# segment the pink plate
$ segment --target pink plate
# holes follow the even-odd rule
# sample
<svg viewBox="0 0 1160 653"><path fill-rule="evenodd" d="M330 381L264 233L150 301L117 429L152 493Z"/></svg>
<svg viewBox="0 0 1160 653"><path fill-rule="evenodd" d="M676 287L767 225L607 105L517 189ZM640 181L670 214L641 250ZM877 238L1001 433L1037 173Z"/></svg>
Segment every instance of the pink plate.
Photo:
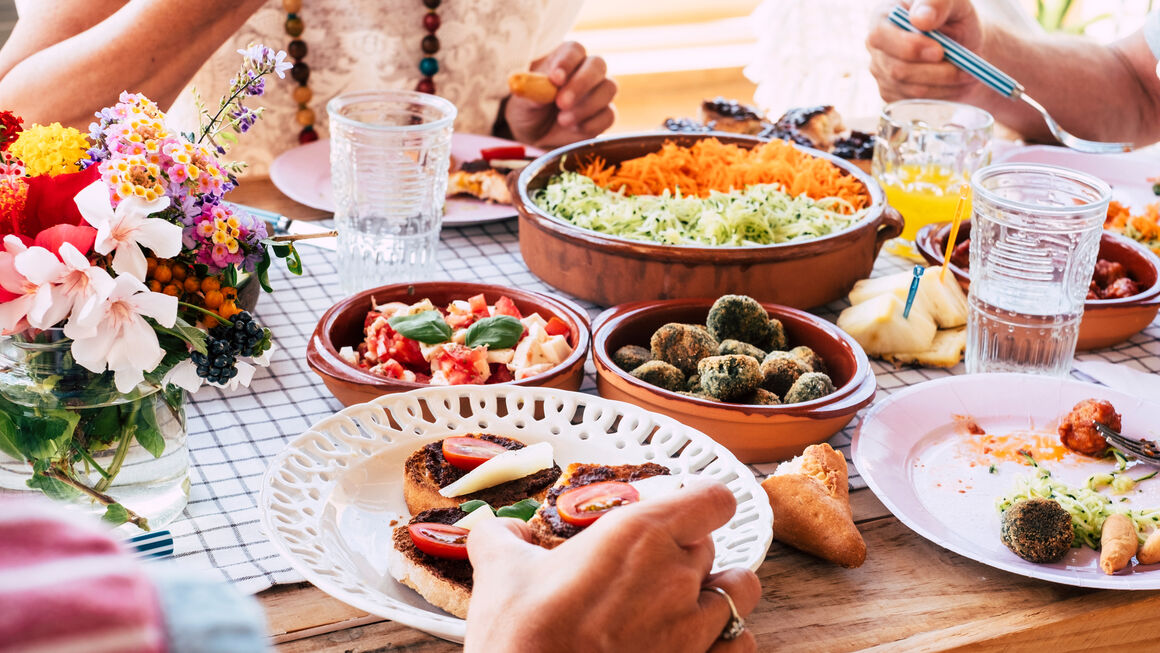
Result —
<svg viewBox="0 0 1160 653"><path fill-rule="evenodd" d="M994 163L1034 163L1059 166L1077 170L1100 178L1112 186L1114 199L1133 208L1137 212L1142 210L1146 205L1160 200L1152 191L1152 185L1147 179L1160 175L1160 163L1155 154L1136 152L1120 154L1094 154L1079 152L1061 147L1038 145L1034 146L1005 148L994 156Z"/></svg>
<svg viewBox="0 0 1160 653"><path fill-rule="evenodd" d="M335 207L330 184L329 139L321 140L286 151L272 162L269 173L272 183L290 199L313 208L333 212ZM516 217L516 210L508 205L495 204L473 199L450 198L446 201L443 224L447 226L461 226L495 221ZM462 162L479 158L481 150L485 148L520 144L505 139L473 134L453 134L451 152L453 158ZM543 150L530 146L525 146L528 156L543 155Z"/></svg>
<svg viewBox="0 0 1160 653"><path fill-rule="evenodd" d="M1017 480L1035 473L1029 465L984 454L981 446L972 446L973 439L953 416L970 416L989 435L1001 436L1029 430L1045 434L1046 442L1058 442L1055 432L1059 419L1081 400L1089 398L1109 400L1122 416L1123 431L1155 440L1160 432L1160 405L1108 388L1067 379L1015 374L982 374L951 377L922 383L895 393L871 408L854 437L852 451L854 463L878 498L902 523L935 544L992 567L1029 577L1079 587L1142 590L1160 589L1160 565L1132 565L1112 576L1099 570L1099 553L1089 548L1072 548L1060 563L1036 564L1020 559L1002 543L996 499L1013 491ZM1044 459L1039 464L1052 472L1052 478L1080 488L1092 474L1111 472L1115 463L1068 452L1058 460ZM1160 479L1141 482L1135 492L1112 496L1107 488L1100 492L1110 497L1116 508L1160 509ZM1134 463L1127 473L1135 479L1152 470Z"/></svg>

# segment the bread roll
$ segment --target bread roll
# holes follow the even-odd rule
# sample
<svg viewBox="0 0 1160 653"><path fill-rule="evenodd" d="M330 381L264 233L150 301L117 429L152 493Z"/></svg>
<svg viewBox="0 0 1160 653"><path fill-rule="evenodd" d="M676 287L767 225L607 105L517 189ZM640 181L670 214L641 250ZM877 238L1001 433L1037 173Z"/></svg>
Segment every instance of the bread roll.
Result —
<svg viewBox="0 0 1160 653"><path fill-rule="evenodd" d="M558 89L549 79L547 75L536 73L525 72L512 74L509 78L509 87L513 95L524 98L539 104L549 104L554 102Z"/></svg>

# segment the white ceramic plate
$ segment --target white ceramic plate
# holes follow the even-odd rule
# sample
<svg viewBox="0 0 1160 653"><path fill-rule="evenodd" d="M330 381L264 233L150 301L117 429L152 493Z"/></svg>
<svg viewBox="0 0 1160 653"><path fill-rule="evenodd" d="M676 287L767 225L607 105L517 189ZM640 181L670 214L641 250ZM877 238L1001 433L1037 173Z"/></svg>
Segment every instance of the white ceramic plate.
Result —
<svg viewBox="0 0 1160 653"><path fill-rule="evenodd" d="M709 477L727 484L738 500L735 518L712 534L716 547L714 570L733 567L758 568L772 540L772 509L751 471L720 444L670 418L650 413L632 405L579 393L534 387L492 386L452 386L384 396L369 403L352 406L312 426L273 460L265 475L259 502L265 531L285 558L312 583L336 598L358 608L453 641L463 640L466 622L433 607L412 590L396 582L387 572L393 526L409 518L403 497L402 476L405 459L421 445L453 435L482 431L513 437L527 443L551 441L557 463L585 462L615 464L654 462L668 466L675 473ZM461 406L470 411L470 417L461 415Z"/></svg>
<svg viewBox="0 0 1160 653"><path fill-rule="evenodd" d="M895 393L871 409L853 438L852 453L855 466L884 505L909 528L938 545L982 563L1020 575L1080 587L1144 590L1160 588L1160 565L1132 565L1116 575L1105 575L1098 567L1098 553L1087 547L1073 548L1060 563L1034 564L1017 557L1000 540L1000 517L994 503L1013 489L1017 477L1033 473L1028 465L983 454L978 442L956 425L955 415L971 416L990 436L1037 430L1049 443L1059 443L1055 432L1059 419L1084 398L1108 399L1122 416L1123 431L1154 439L1160 434L1160 406L1109 388L1066 379L1014 374L982 374L953 377L926 382ZM1053 477L1074 487L1083 485L1091 474L1110 471L1115 465L1069 452L1058 460L1043 460L1039 463L1050 470ZM1122 505L1136 508L1160 508L1160 479L1141 483ZM1143 476L1150 468L1133 469L1132 477ZM1014 435L1008 446L1028 435Z"/></svg>
<svg viewBox="0 0 1160 653"><path fill-rule="evenodd" d="M328 138L320 140L286 151L272 162L269 172L272 183L284 194L295 201L320 210L332 212L336 209L331 191L330 150ZM457 197L446 199L443 222L444 226L460 226L490 222L516 217L516 210L509 205L496 204L474 199ZM485 148L520 145L513 141L481 135L455 133L452 137L451 155L455 160L468 161L480 158L480 151ZM540 156L544 151L531 146L524 146L528 156Z"/></svg>
<svg viewBox="0 0 1160 653"><path fill-rule="evenodd" d="M1112 186L1114 199L1133 208L1137 212L1141 211L1146 205L1160 200L1153 192L1149 178L1160 176L1160 163L1154 154L1135 152L1119 154L1090 154L1055 146L1036 145L1006 149L994 156L994 163L1034 163L1059 166L1069 168L1092 175L1103 180Z"/></svg>

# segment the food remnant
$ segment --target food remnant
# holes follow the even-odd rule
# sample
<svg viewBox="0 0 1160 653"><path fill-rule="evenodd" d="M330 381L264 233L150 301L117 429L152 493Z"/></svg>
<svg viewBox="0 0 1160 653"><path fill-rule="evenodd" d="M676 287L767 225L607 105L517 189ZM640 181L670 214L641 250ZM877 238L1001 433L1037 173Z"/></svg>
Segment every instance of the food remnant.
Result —
<svg viewBox="0 0 1160 653"><path fill-rule="evenodd" d="M1138 536L1135 524L1126 515L1115 513L1108 516L1103 525L1101 536L1100 567L1106 574L1114 574L1127 566L1137 551L1139 546Z"/></svg>
<svg viewBox="0 0 1160 653"><path fill-rule="evenodd" d="M1121 418L1109 401L1086 399L1076 404L1071 411L1061 420L1058 430L1062 444L1075 451L1092 456L1098 456L1108 448L1107 442L1092 423L1098 422L1117 432L1122 430Z"/></svg>
<svg viewBox="0 0 1160 653"><path fill-rule="evenodd" d="M1120 233L1139 242L1149 248L1155 253L1160 255L1160 203L1154 203L1146 206L1141 214L1133 215L1128 207L1113 200L1109 204L1106 221L1104 225L1105 229Z"/></svg>
<svg viewBox="0 0 1160 653"><path fill-rule="evenodd" d="M1001 538L1004 544L1019 557L1034 563L1047 563L1060 561L1071 548L1074 538L1071 516L1057 501L1043 498L1034 498L1017 502L1002 513Z"/></svg>

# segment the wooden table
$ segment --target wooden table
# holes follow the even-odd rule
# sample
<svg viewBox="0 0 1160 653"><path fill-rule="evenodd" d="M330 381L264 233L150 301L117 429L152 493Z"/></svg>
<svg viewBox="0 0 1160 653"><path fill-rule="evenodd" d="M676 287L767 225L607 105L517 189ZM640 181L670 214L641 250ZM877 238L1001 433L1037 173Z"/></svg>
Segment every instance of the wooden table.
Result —
<svg viewBox="0 0 1160 653"><path fill-rule="evenodd" d="M895 519L868 489L850 494L855 518L869 549L866 563L855 571L839 568L775 542L758 572L763 586L763 598L747 621L761 650L842 651L1048 650L1054 653L1112 648L1144 651L1160 649L1155 627L1160 611L1160 591L1136 592L1079 589L1025 578L978 563L929 543ZM357 610L305 583L275 587L257 595L267 612L271 636L281 651L365 652L370 651L455 651L460 647L402 625ZM317 219L325 214L289 201L266 180L246 180L229 199L304 219Z"/></svg>

